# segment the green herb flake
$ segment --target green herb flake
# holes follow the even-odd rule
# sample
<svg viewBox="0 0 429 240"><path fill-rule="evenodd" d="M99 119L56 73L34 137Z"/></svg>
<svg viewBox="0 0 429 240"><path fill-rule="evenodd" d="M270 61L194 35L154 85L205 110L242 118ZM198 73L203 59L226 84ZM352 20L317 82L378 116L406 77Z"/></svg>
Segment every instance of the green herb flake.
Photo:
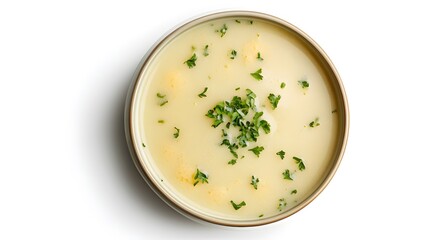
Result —
<svg viewBox="0 0 429 240"><path fill-rule="evenodd" d="M257 217L261 218L265 215L263 214L261 214Z"/></svg>
<svg viewBox="0 0 429 240"><path fill-rule="evenodd" d="M287 169L281 174L283 175L283 179L290 180L294 181L293 180L293 177L289 169Z"/></svg>
<svg viewBox="0 0 429 240"><path fill-rule="evenodd" d="M293 158L298 166L298 169L301 171L305 170L305 168L306 168L302 159L295 156Z"/></svg>
<svg viewBox="0 0 429 240"><path fill-rule="evenodd" d="M180 129L179 129L176 127L173 128L177 131L173 134L174 138L178 138L180 133Z"/></svg>
<svg viewBox="0 0 429 240"><path fill-rule="evenodd" d="M242 22L240 20L236 19L235 22L240 24Z"/></svg>
<svg viewBox="0 0 429 240"><path fill-rule="evenodd" d="M254 22L255 21L251 20L249 22L252 26Z"/></svg>
<svg viewBox="0 0 429 240"><path fill-rule="evenodd" d="M159 122L158 123L162 124L166 122L165 121L161 119L157 121Z"/></svg>
<svg viewBox="0 0 429 240"><path fill-rule="evenodd" d="M188 67L190 69L196 66L197 57L195 53L193 53L193 54L189 59L184 62L184 65L185 63Z"/></svg>
<svg viewBox="0 0 429 240"><path fill-rule="evenodd" d="M254 188L256 191L258 188L259 178L255 178L252 174L251 182L250 183Z"/></svg>
<svg viewBox="0 0 429 240"><path fill-rule="evenodd" d="M237 163L237 159L232 159L227 163L230 165L235 165Z"/></svg>
<svg viewBox="0 0 429 240"><path fill-rule="evenodd" d="M204 91L199 94L198 93L198 97L203 98L203 97L207 97L205 93L207 92L208 88L209 87L205 87L205 89L203 90Z"/></svg>
<svg viewBox="0 0 429 240"><path fill-rule="evenodd" d="M280 198L282 199L279 199L279 203L277 208L279 211L283 211L285 208L287 204L286 200L284 198Z"/></svg>
<svg viewBox="0 0 429 240"><path fill-rule="evenodd" d="M146 146L142 141L142 147L146 147Z"/></svg>
<svg viewBox="0 0 429 240"><path fill-rule="evenodd" d="M159 104L161 106L163 106L168 103L168 100L165 99L166 95L164 94L162 94L158 92L156 95L161 101Z"/></svg>
<svg viewBox="0 0 429 240"><path fill-rule="evenodd" d="M242 203L237 204L233 201L231 200L230 202L235 210L237 210L244 206L246 206L246 205L245 201L240 202Z"/></svg>
<svg viewBox="0 0 429 240"><path fill-rule="evenodd" d="M262 74L262 70L261 68L252 73L249 74L254 78L259 81L262 80L263 80L263 76L260 74Z"/></svg>
<svg viewBox="0 0 429 240"><path fill-rule="evenodd" d="M235 59L235 58L237 55L237 51L236 50L232 50L230 53L230 59Z"/></svg>
<svg viewBox="0 0 429 240"><path fill-rule="evenodd" d="M222 24L224 25L220 28L222 29L216 30L216 32L219 32L222 38L224 35L225 35L228 29L227 25L226 24Z"/></svg>
<svg viewBox="0 0 429 240"><path fill-rule="evenodd" d="M283 81L280 86L281 89L285 88L286 85Z"/></svg>
<svg viewBox="0 0 429 240"><path fill-rule="evenodd" d="M207 57L208 55L209 57L208 47L210 46L206 45L205 46L203 50L203 56Z"/></svg>
<svg viewBox="0 0 429 240"><path fill-rule="evenodd" d="M285 156L285 152L282 150L276 153L276 155L277 155L283 160Z"/></svg>
<svg viewBox="0 0 429 240"><path fill-rule="evenodd" d="M275 109L276 109L281 98L281 96L280 95L276 96L274 94L270 93L268 97L269 100L274 110Z"/></svg>
<svg viewBox="0 0 429 240"><path fill-rule="evenodd" d="M319 120L317 117L315 120L309 123L309 126L313 128L319 126L320 126Z"/></svg>
<svg viewBox="0 0 429 240"><path fill-rule="evenodd" d="M257 59L261 61L265 60L261 57L261 56L260 52L258 52L257 55Z"/></svg>
<svg viewBox="0 0 429 240"><path fill-rule="evenodd" d="M208 180L208 174L204 173L197 168L194 178L195 182L194 180L193 186L195 186L199 183L201 182L201 184L208 183L209 183Z"/></svg>
<svg viewBox="0 0 429 240"><path fill-rule="evenodd" d="M235 88L235 92L236 91L240 90L240 87L236 87L238 88Z"/></svg>
<svg viewBox="0 0 429 240"><path fill-rule="evenodd" d="M248 150L248 151L252 151L257 157L259 157L261 152L265 149L264 148L263 146L257 146L253 148Z"/></svg>
<svg viewBox="0 0 429 240"><path fill-rule="evenodd" d="M301 89L305 89L309 87L309 83L305 80L301 80L299 82L298 80L298 84L303 88Z"/></svg>
<svg viewBox="0 0 429 240"><path fill-rule="evenodd" d="M295 189L293 190L292 190L290 194L292 195L293 194L297 194L297 190Z"/></svg>

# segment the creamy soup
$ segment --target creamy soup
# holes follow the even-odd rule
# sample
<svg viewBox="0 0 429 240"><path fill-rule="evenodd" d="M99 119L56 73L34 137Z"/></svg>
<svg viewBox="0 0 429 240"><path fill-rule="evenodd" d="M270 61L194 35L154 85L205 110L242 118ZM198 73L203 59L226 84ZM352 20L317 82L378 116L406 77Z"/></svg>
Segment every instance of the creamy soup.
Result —
<svg viewBox="0 0 429 240"><path fill-rule="evenodd" d="M153 55L137 89L137 136L143 157L149 160L149 168L157 184L165 189L169 196L191 208L219 218L250 220L265 218L286 212L311 195L323 180L332 165L332 160L338 138L337 106L325 73L319 63L299 38L286 29L272 23L257 19L224 18L202 23L180 34Z"/></svg>

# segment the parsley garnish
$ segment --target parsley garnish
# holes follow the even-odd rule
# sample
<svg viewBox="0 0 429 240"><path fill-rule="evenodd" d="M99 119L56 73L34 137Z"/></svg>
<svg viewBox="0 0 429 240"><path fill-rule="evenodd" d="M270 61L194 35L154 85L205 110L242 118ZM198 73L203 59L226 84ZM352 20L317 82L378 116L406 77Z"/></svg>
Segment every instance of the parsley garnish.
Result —
<svg viewBox="0 0 429 240"><path fill-rule="evenodd" d="M243 200L242 202L238 204L234 203L235 202L231 200L230 202L235 210L237 210L244 206L246 206L246 204Z"/></svg>
<svg viewBox="0 0 429 240"><path fill-rule="evenodd" d="M142 146L145 147L147 146L142 142Z"/></svg>
<svg viewBox="0 0 429 240"><path fill-rule="evenodd" d="M274 110L275 109L276 109L278 105L279 101L281 98L281 96L280 95L276 96L274 94L270 93L270 96L269 94L268 98Z"/></svg>
<svg viewBox="0 0 429 240"><path fill-rule="evenodd" d="M319 120L317 117L315 120L309 123L309 126L313 128L319 126L320 125Z"/></svg>
<svg viewBox="0 0 429 240"><path fill-rule="evenodd" d="M241 23L241 21L236 19L235 22L237 23Z"/></svg>
<svg viewBox="0 0 429 240"><path fill-rule="evenodd" d="M264 149L264 147L262 146L257 146L253 148L248 150L248 151L252 151L258 158L260 154Z"/></svg>
<svg viewBox="0 0 429 240"><path fill-rule="evenodd" d="M208 88L209 87L205 87L205 88L202 93L198 94L198 95L200 98L207 97L205 93L207 92Z"/></svg>
<svg viewBox="0 0 429 240"><path fill-rule="evenodd" d="M157 121L159 122L158 123L162 124L166 122L165 121L161 119Z"/></svg>
<svg viewBox="0 0 429 240"><path fill-rule="evenodd" d="M235 165L237 161L237 159L231 159L228 163L228 164L233 165Z"/></svg>
<svg viewBox="0 0 429 240"><path fill-rule="evenodd" d="M308 88L309 87L309 83L305 80L301 80L299 82L298 80L298 84L302 87L302 89Z"/></svg>
<svg viewBox="0 0 429 240"><path fill-rule="evenodd" d="M285 152L282 150L276 153L276 155L277 155L282 159L284 159L285 155Z"/></svg>
<svg viewBox="0 0 429 240"><path fill-rule="evenodd" d="M280 86L280 88L283 88L281 89L285 88L286 85L283 81Z"/></svg>
<svg viewBox="0 0 429 240"><path fill-rule="evenodd" d="M283 174L283 178L289 180L293 180L292 174L291 174L289 169L287 169L281 174Z"/></svg>
<svg viewBox="0 0 429 240"><path fill-rule="evenodd" d="M209 55L208 48L210 46L206 45L204 48L203 52L203 56L207 57Z"/></svg>
<svg viewBox="0 0 429 240"><path fill-rule="evenodd" d="M175 137L173 138L178 138L180 133L180 129L179 129L176 127L174 127L176 131L173 135Z"/></svg>
<svg viewBox="0 0 429 240"><path fill-rule="evenodd" d="M256 178L252 175L251 183L250 184L255 188L253 189L257 190L258 186L257 186L259 182L259 178Z"/></svg>
<svg viewBox="0 0 429 240"><path fill-rule="evenodd" d="M256 95L252 90L246 88L246 97L242 98L238 96L234 96L230 101L224 101L219 103L212 109L207 112L206 116L213 119L212 127L216 128L223 123L226 122L225 128L229 130L231 126L238 130L236 136L231 136L225 135L224 129L222 135L224 138L220 145L225 145L236 160L238 157L237 149L247 147L248 142L256 142L260 134L260 128L267 134L270 132L270 125L266 120L262 119L263 112L257 112L255 103ZM254 149L259 155L258 149Z"/></svg>
<svg viewBox="0 0 429 240"><path fill-rule="evenodd" d="M193 53L193 54L189 59L184 62L184 64L186 64L190 69L196 66L196 63L197 57L195 53Z"/></svg>
<svg viewBox="0 0 429 240"><path fill-rule="evenodd" d="M252 73L249 74L254 78L259 81L262 80L263 80L263 76L261 75L262 71L261 67L260 69L259 69L256 71Z"/></svg>
<svg viewBox="0 0 429 240"><path fill-rule="evenodd" d="M168 103L168 100L165 99L166 95L160 94L162 93L157 93L157 97L162 101L158 104L161 106L166 105L164 104Z"/></svg>
<svg viewBox="0 0 429 240"><path fill-rule="evenodd" d="M257 55L257 59L261 61L265 60L261 57L261 56L260 52L258 52Z"/></svg>
<svg viewBox="0 0 429 240"><path fill-rule="evenodd" d="M287 204L284 198L283 198L279 199L279 201L278 208L276 208L280 211L284 210L284 208L285 208Z"/></svg>
<svg viewBox="0 0 429 240"><path fill-rule="evenodd" d="M195 180L193 186L196 186L200 181L203 185L203 183L209 183L208 180L208 175L202 172L197 168L197 170L195 174L194 179Z"/></svg>
<svg viewBox="0 0 429 240"><path fill-rule="evenodd" d="M297 190L295 189L293 190L292 190L290 194L292 195L293 194L297 194Z"/></svg>
<svg viewBox="0 0 429 240"><path fill-rule="evenodd" d="M295 161L297 165L298 163L298 169L301 171L305 170L306 167L305 166L302 159L295 156L293 158Z"/></svg>
<svg viewBox="0 0 429 240"><path fill-rule="evenodd" d="M226 32L228 29L228 28L226 24L223 24L222 28L220 30L216 30L216 32L220 32L222 38L226 33Z"/></svg>
<svg viewBox="0 0 429 240"><path fill-rule="evenodd" d="M261 218L265 215L263 214L261 214L257 217Z"/></svg>
<svg viewBox="0 0 429 240"><path fill-rule="evenodd" d="M235 88L235 92L236 91L240 90L240 87L236 87L238 88Z"/></svg>
<svg viewBox="0 0 429 240"><path fill-rule="evenodd" d="M232 50L230 53L230 59L235 59L235 58L237 55L237 51L236 50Z"/></svg>

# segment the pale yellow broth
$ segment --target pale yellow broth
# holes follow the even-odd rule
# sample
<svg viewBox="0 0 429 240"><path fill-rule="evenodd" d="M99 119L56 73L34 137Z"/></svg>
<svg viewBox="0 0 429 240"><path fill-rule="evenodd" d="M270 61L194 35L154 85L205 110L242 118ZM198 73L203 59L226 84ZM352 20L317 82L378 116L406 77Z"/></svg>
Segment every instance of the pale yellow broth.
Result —
<svg viewBox="0 0 429 240"><path fill-rule="evenodd" d="M181 34L158 51L149 65L138 91L138 136L143 145L142 150L151 163L152 170L158 184L165 187L168 194L191 207L217 217L229 219L255 219L273 216L288 210L310 195L320 183L331 165L333 152L336 145L338 126L335 101L326 75L308 49L290 32L271 23L259 20L239 19L240 24L233 19L221 19L200 24ZM257 142L249 142L249 147L236 150L239 156L235 165L227 164L233 157L226 146L220 146L225 122L216 128L212 127L213 120L206 116L207 112L222 101L230 101L233 96L246 97L246 89L251 89L256 95L257 110L265 112L262 117L271 125L271 132L267 134L261 130ZM194 178L197 168L208 175L208 183L196 183ZM282 96L275 110L267 97L271 93ZM260 82L249 74L261 68L263 78ZM197 58L195 67L191 68L185 63L195 53ZM301 158L306 168L300 172L293 156ZM258 157L248 149L263 145L263 150ZM282 173L288 168L293 175L293 180L285 180ZM232 207L231 200L238 204L244 201L246 205L237 210ZM250 184L252 175L260 180L256 189ZM287 204L285 208L279 210L279 199L284 199ZM304 89L297 81L306 80L310 86ZM317 118L320 125L312 128L308 125ZM222 38L220 30L225 23L228 28ZM197 96L207 87L206 98ZM232 49L238 52L234 60L230 58ZM286 153L283 160L276 153L282 150ZM226 133L237 134L238 130L231 128ZM206 44L209 56L203 56ZM175 138L176 128L180 129L179 137ZM157 92L166 97L157 98ZM263 60L257 59L258 51ZM160 107L165 100L169 102ZM286 86L281 88L283 81Z"/></svg>

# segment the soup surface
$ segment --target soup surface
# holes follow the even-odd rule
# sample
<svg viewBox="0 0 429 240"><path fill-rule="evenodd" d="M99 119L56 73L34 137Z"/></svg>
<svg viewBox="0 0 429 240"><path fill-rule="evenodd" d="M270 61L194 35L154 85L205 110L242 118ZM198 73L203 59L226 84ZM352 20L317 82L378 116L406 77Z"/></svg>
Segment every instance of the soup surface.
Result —
<svg viewBox="0 0 429 240"><path fill-rule="evenodd" d="M249 220L269 217L288 210L309 196L320 184L332 163L332 156L336 145L338 126L335 101L325 73L316 59L298 37L286 29L272 23L257 19L239 19L225 18L202 23L180 34L163 47L156 50L149 63L137 88L137 135L143 157L149 160L147 166L156 184L165 189L169 196L190 207L214 216L229 219L244 219Z"/></svg>

